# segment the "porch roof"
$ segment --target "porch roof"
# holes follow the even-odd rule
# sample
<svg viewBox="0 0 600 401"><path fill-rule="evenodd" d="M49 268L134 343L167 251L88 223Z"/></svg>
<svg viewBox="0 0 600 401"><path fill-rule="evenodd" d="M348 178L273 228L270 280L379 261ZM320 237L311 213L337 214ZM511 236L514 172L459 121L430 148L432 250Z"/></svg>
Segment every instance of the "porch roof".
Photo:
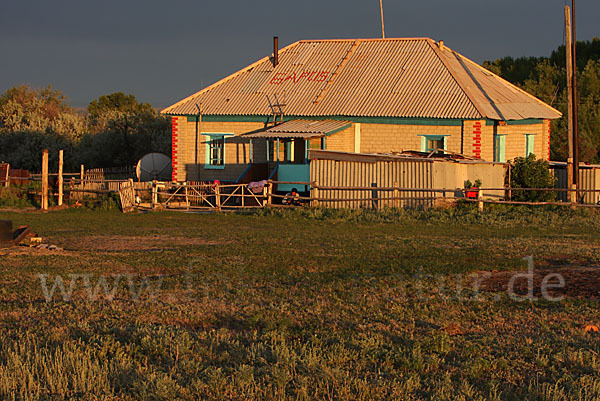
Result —
<svg viewBox="0 0 600 401"><path fill-rule="evenodd" d="M285 122L258 132L245 135L250 138L297 138L304 139L317 138L334 134L351 126L351 122L347 121L333 120L309 120L297 119Z"/></svg>

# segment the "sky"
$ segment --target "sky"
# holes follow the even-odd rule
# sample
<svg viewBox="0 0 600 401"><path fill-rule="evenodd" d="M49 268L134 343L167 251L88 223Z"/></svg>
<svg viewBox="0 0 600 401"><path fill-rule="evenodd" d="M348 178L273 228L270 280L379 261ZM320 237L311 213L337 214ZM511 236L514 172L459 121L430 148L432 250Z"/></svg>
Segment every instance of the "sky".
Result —
<svg viewBox="0 0 600 401"><path fill-rule="evenodd" d="M280 47L304 39L360 38L381 37L379 0L220 0L210 1L102 0L2 1L0 10L0 93L21 83L40 88L50 85L64 93L73 107L85 107L98 96L121 91L159 108L165 107L272 53L272 36L279 36ZM415 1L383 0L386 37L426 37L444 41L447 46L479 63L507 56L547 56L564 41L564 8L566 0L423 0ZM600 35L600 0L576 0L577 40L589 40Z"/></svg>

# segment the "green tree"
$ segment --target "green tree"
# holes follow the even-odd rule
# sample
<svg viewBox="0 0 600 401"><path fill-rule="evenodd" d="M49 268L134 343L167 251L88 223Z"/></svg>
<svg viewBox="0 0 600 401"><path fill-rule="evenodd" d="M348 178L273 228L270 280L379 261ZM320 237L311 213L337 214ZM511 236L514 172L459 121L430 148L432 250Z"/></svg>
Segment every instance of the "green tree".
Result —
<svg viewBox="0 0 600 401"><path fill-rule="evenodd" d="M148 103L139 103L133 94L127 95L119 92L102 96L91 102L88 108L88 121L89 133L83 137L77 148L84 164L92 166L105 167L130 165L134 164L146 153L155 152L170 153L170 142L171 136L169 120L162 116Z"/></svg>
<svg viewBox="0 0 600 401"><path fill-rule="evenodd" d="M69 107L63 94L49 87L42 89L34 89L23 85L9 89L0 96L0 132L38 132L61 135L74 140L83 134L85 128L84 119Z"/></svg>
<svg viewBox="0 0 600 401"><path fill-rule="evenodd" d="M563 113L563 118L552 121L551 146L551 160L566 160L568 153L567 90L565 60L565 46L561 45L548 57L535 58L529 57L517 58L507 57L493 61L485 61L483 65L487 68L556 108ZM600 39L596 37L589 41L577 41L578 101L579 151L581 161L600 163Z"/></svg>
<svg viewBox="0 0 600 401"><path fill-rule="evenodd" d="M89 104L88 108L88 112L91 118L97 117L108 112L118 112L130 114L136 114L153 113L155 112L152 106L147 103L139 103L134 95L131 94L127 95L121 92L118 92L107 95L103 95Z"/></svg>
<svg viewBox="0 0 600 401"><path fill-rule="evenodd" d="M542 58L532 57L513 58L509 56L507 57L501 58L494 61L484 61L483 66L493 72L501 76L505 79L513 83L523 84L527 79L531 79L535 68Z"/></svg>
<svg viewBox="0 0 600 401"><path fill-rule="evenodd" d="M512 188L554 188L556 180L549 168L549 163L541 159L537 159L533 153L526 157L516 157L510 164L511 171L510 178L510 183ZM542 202L555 200L557 194L552 191L512 191L512 199L516 201Z"/></svg>
<svg viewBox="0 0 600 401"><path fill-rule="evenodd" d="M59 149L65 149L65 169L74 168L76 155L72 151L74 144L83 134L85 130L85 119L74 111L67 103L62 93L49 87L41 89L33 89L25 85L12 88L0 95L0 160L8 162L15 167L37 172L41 171L41 153L43 149L49 149L50 164L55 167Z"/></svg>

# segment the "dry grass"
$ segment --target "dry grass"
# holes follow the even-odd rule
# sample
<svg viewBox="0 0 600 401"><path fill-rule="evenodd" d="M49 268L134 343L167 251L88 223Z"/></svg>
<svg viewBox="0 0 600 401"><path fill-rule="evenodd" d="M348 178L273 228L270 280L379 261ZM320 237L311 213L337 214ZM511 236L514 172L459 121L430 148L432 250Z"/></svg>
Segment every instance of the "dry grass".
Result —
<svg viewBox="0 0 600 401"><path fill-rule="evenodd" d="M515 302L502 292L471 293L467 279L471 273L493 270L503 272L526 269L523 256L534 255L537 266L547 268L572 263L588 266L598 265L598 215L528 216L520 210L509 216L452 215L452 211L366 215L289 212L273 215L189 215L166 213L127 216L112 212L62 211L49 214L0 213L17 224L29 224L41 235L68 249L62 253L19 251L0 258L0 398L34 400L46 399L167 400L223 399L484 400L592 400L600 398L600 336L583 330L586 325L598 324L598 299L569 299L559 302ZM61 275L67 287L72 277L77 277L70 301L63 301L58 290L47 303L38 276L46 273L48 287ZM88 296L102 276L115 294L110 302L101 291L94 301ZM84 275L92 287L85 288Z"/></svg>

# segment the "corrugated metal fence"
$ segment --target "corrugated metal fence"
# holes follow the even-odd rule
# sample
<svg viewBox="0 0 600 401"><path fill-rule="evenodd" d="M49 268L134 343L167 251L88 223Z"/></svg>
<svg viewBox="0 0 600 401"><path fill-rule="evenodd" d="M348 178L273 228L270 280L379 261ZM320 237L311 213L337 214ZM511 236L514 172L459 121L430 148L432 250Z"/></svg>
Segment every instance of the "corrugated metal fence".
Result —
<svg viewBox="0 0 600 401"><path fill-rule="evenodd" d="M325 160L311 160L311 181L316 182L318 186L333 187L372 187L372 190L361 190L319 189L319 198L326 199L320 202L326 207L341 208L370 208L391 207L395 205L394 200L376 199L395 196L393 191L383 191L377 189L394 187L407 188L421 188L425 190L414 192L398 191L397 195L402 198L399 202L400 207L427 207L433 204L434 193L425 189L433 188L432 161L384 161L372 162Z"/></svg>
<svg viewBox="0 0 600 401"><path fill-rule="evenodd" d="M315 184L320 206L336 208L372 208L395 207L422 208L434 206L437 198L454 198L463 196L464 181L481 179L485 188L503 188L507 165L503 163L493 163L463 160L458 161L435 158L430 159L380 155L357 154L329 151L310 151L310 181ZM504 191L486 191L485 197L500 199L504 197Z"/></svg>
<svg viewBox="0 0 600 401"><path fill-rule="evenodd" d="M579 171L579 188L586 190L596 190L600 189L600 167L581 165ZM557 180L555 186L562 189L568 189L567 172L566 166L556 165L551 167ZM596 192L586 192L585 194L581 194L580 196L585 204L597 204L600 198L600 193ZM567 199L567 192L558 192L557 199L566 203Z"/></svg>

